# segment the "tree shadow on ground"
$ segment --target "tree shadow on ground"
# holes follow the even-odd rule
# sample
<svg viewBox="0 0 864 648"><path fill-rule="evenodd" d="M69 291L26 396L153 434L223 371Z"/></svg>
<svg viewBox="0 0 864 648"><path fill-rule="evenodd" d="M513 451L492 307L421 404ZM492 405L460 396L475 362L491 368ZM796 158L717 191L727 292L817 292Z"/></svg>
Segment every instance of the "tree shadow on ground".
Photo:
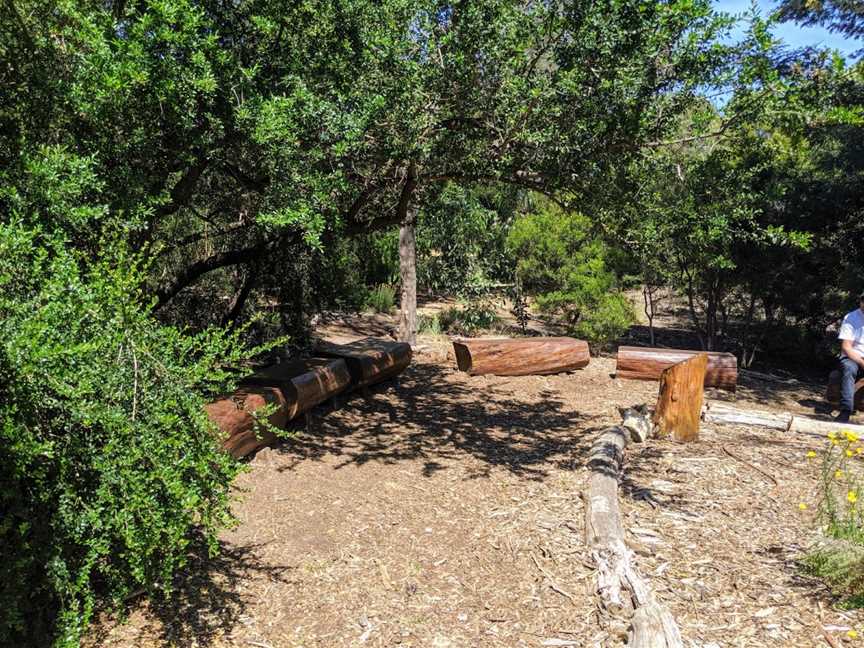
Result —
<svg viewBox="0 0 864 648"><path fill-rule="evenodd" d="M593 437L586 429L596 417L585 415L561 399L561 395L552 389L542 389L526 399L513 399L512 386L502 379L480 377L452 379L453 370L432 364L414 363L397 381L378 386L367 399L355 394L340 412L321 417L313 433L301 433L283 442L277 450L292 458L281 470L290 470L301 461L322 459L326 454L339 457L336 469L373 462L389 464L418 459L425 462L424 476L447 469L450 463L471 458L466 479L486 478L494 468L502 468L523 478L543 480L551 467L569 469L578 466Z"/></svg>
<svg viewBox="0 0 864 648"><path fill-rule="evenodd" d="M138 629L149 635L159 635L164 645L186 648L211 645L218 638L228 634L240 624L247 605L239 584L254 574L264 574L272 581L288 582L288 573L296 567L275 565L261 561L255 553L263 545L255 544L241 546L220 542L219 553L210 557L205 541L197 537L190 551L188 564L176 574L173 583L174 591L165 597L154 596L147 604L148 627L138 625ZM96 647L108 644L118 646L116 638L109 637L109 629L114 625L109 623L95 628L87 644ZM140 601L133 598L128 601L126 609L121 611L123 617L140 606Z"/></svg>

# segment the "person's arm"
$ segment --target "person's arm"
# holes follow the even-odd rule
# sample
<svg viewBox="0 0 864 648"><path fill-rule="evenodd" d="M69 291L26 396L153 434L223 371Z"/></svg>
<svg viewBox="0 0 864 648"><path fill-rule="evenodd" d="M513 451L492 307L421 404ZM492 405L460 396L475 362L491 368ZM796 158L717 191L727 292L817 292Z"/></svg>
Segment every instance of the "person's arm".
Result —
<svg viewBox="0 0 864 648"><path fill-rule="evenodd" d="M843 339L841 342L841 348L845 355L851 359L864 369L864 356L853 348L853 340L847 339Z"/></svg>

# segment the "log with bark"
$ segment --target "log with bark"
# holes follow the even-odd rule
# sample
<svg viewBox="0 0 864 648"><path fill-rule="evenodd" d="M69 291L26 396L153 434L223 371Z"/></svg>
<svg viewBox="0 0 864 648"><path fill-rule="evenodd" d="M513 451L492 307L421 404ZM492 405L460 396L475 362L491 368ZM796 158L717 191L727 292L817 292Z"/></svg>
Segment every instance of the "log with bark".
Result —
<svg viewBox="0 0 864 648"><path fill-rule="evenodd" d="M315 355L344 360L351 377L351 388L363 388L394 377L403 371L411 363L412 351L410 344L399 342L395 342L369 337L347 344L338 344L327 342L319 342L315 347Z"/></svg>
<svg viewBox="0 0 864 648"><path fill-rule="evenodd" d="M708 360L707 354L701 353L664 369L661 375L659 395L653 419L658 431L658 435L668 437L677 442L687 442L697 440L704 393L704 384Z"/></svg>
<svg viewBox="0 0 864 648"><path fill-rule="evenodd" d="M629 443L638 439L651 425L644 413L630 409L624 412L622 425L610 427L603 431L592 446L588 461L590 476L586 498L586 542L597 568L597 589L603 610L613 615L629 617L630 627L628 646L640 648L679 648L683 645L677 625L671 614L656 598L649 584L636 570L634 553L626 543L618 498L618 485L621 478L624 452Z"/></svg>
<svg viewBox="0 0 864 648"><path fill-rule="evenodd" d="M239 389L231 396L220 399L204 407L209 419L224 433L223 448L236 458L241 458L262 447L272 444L276 438L273 432L265 426L261 425L253 414L268 405L275 408L266 419L267 423L277 428L283 428L287 421L287 405L280 389L268 386L250 386Z"/></svg>
<svg viewBox="0 0 864 648"><path fill-rule="evenodd" d="M247 386L252 385L273 387L280 390L286 403L286 417L290 420L348 389L352 380L345 361L337 358L313 358L272 365L244 379L240 385Z"/></svg>
<svg viewBox="0 0 864 648"><path fill-rule="evenodd" d="M835 404L839 404L841 397L841 372L838 370L833 370L829 375L828 385L826 391L826 400L830 403ZM854 388L855 392L854 403L855 410L864 411L864 378L856 381Z"/></svg>
<svg viewBox="0 0 864 648"><path fill-rule="evenodd" d="M454 340L453 345L459 370L475 375L491 374L505 376L542 375L573 371L584 367L590 362L590 354L587 342L569 337L536 337L515 339L501 338L483 338Z"/></svg>
<svg viewBox="0 0 864 648"><path fill-rule="evenodd" d="M643 380L659 380L664 369L701 353L701 351L623 346L618 349L616 365L616 377ZM732 353L718 352L706 352L708 360L704 386L736 391L738 373L736 357Z"/></svg>

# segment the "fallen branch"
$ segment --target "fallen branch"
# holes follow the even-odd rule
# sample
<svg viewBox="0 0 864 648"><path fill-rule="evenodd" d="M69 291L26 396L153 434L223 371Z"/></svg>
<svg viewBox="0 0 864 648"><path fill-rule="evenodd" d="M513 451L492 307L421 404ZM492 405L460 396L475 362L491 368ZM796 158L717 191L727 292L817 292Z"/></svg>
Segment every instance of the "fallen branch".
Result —
<svg viewBox="0 0 864 648"><path fill-rule="evenodd" d="M618 500L618 483L621 475L624 450L630 441L639 439L639 435L631 430L635 421L647 418L643 412L625 410L621 415L627 425L612 426L603 431L593 445L589 455L588 464L591 474L586 497L586 540L597 569L597 589L603 609L615 615L626 615L630 617L630 630L628 645L635 648L678 648L683 646L677 624L669 611L657 601L649 585L636 571L634 553L625 542ZM645 420L637 425L640 429L651 429L651 423Z"/></svg>
<svg viewBox="0 0 864 648"><path fill-rule="evenodd" d="M776 485L778 484L776 478L762 469L749 462L733 453L725 446L721 446L722 450L729 456L734 459L740 462L766 477Z"/></svg>

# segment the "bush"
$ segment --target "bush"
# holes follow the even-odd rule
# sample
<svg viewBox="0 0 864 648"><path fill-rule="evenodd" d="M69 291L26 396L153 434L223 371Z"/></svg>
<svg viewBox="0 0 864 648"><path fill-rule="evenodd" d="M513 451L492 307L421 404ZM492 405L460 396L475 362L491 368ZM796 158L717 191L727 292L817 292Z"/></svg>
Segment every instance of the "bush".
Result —
<svg viewBox="0 0 864 648"><path fill-rule="evenodd" d="M369 292L366 298L366 307L378 313L389 314L395 309L395 292L394 287L384 284L378 286Z"/></svg>
<svg viewBox="0 0 864 648"><path fill-rule="evenodd" d="M442 334L443 329L441 323L437 314L429 315L419 314L417 322L418 332L425 335L438 336Z"/></svg>
<svg viewBox="0 0 864 648"><path fill-rule="evenodd" d="M442 330L455 335L473 336L483 331L489 330L500 324L500 319L496 312L494 304L489 300L482 299L470 302L463 308L452 307L440 312L439 319Z"/></svg>
<svg viewBox="0 0 864 648"><path fill-rule="evenodd" d="M204 413L205 397L231 387L231 374L225 369L243 357L235 338L214 330L193 336L155 322L140 299L141 272L134 259L120 252L110 259L83 262L65 247L65 240L19 224L0 224L0 558L5 569L0 589L0 645L75 646L98 605L118 604L133 591L144 588L150 594L170 595L173 575L186 561L191 540L201 534L215 551L217 532L231 522L229 490L239 465L220 449L216 432Z"/></svg>
<svg viewBox="0 0 864 648"><path fill-rule="evenodd" d="M598 237L592 235L588 219L579 214L565 212L550 204L537 212L526 215L514 224L508 237L508 249L517 261L517 278L526 292L534 295L540 311L559 319L575 334L595 344L607 343L620 336L634 320L632 309L623 294L619 291L617 278L607 265L608 249Z"/></svg>

